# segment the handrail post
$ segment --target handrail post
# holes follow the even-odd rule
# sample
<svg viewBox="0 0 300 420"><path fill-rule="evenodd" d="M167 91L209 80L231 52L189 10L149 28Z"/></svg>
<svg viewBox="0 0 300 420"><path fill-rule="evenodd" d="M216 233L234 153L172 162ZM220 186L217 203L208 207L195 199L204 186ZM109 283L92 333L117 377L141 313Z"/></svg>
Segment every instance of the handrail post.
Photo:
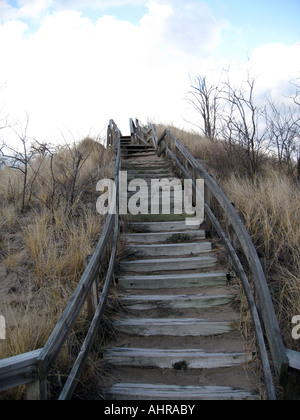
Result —
<svg viewBox="0 0 300 420"><path fill-rule="evenodd" d="M286 380L289 364L272 301L265 275L255 248L251 239L240 217L226 195L200 163L176 137L167 129L166 129L158 141L160 148L160 155L167 147L167 145L170 140L174 143L177 149L197 172L200 176L204 178L207 190L218 203L226 215L235 232L249 264L250 270L253 276L256 292L260 298L261 303L259 308L262 318L277 376L280 384L284 384ZM164 150L161 145L163 139L166 145ZM167 142L165 137L167 133Z"/></svg>

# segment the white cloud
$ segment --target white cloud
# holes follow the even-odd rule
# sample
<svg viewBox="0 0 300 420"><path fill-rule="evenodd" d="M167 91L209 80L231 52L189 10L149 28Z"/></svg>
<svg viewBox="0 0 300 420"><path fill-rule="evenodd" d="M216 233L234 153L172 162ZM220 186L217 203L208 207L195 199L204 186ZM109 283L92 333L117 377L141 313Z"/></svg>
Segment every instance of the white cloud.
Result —
<svg viewBox="0 0 300 420"><path fill-rule="evenodd" d="M4 23L10 20L21 19L19 20L28 19L32 20L35 19L39 19L51 6L54 0L18 0L17 5L13 6L6 0L0 0L0 22Z"/></svg>
<svg viewBox="0 0 300 420"><path fill-rule="evenodd" d="M178 58L167 55L165 49L159 49L160 35L164 22L164 17L161 13L162 9L153 6L149 13L139 25L134 25L126 21L120 21L111 16L102 16L95 25L87 18L76 12L59 12L47 17L36 33L28 37L23 36L27 26L20 22L13 21L1 26L0 33L0 46L3 46L1 55L0 72L6 84L5 94L7 109L12 117L28 111L33 134L38 137L42 135L50 137L66 126L76 135L86 135L90 129L100 130L111 118L120 119L124 129L128 131L128 118L134 116L165 118L180 111L180 103L183 95L181 86L186 84L187 68L178 62ZM170 104L178 108L174 113L171 109ZM5 39L10 39L10 44L4 43Z"/></svg>
<svg viewBox="0 0 300 420"><path fill-rule="evenodd" d="M90 9L101 9L111 7L126 6L128 5L133 6L146 5L150 0L85 0L83 3L82 0L55 0L54 7L58 10L82 10L83 8Z"/></svg>
<svg viewBox="0 0 300 420"><path fill-rule="evenodd" d="M218 44L220 35L226 27L226 22L216 20L210 10L201 3L197 11L194 3L185 2L183 7L175 0L171 2L152 1L148 5L148 11L137 25L105 14L94 23L78 11L63 10L44 14L39 28L36 32L28 34L28 26L18 18L0 25L0 94L11 118L23 118L26 111L29 115L31 135L50 141L60 140L60 130L66 132L68 128L76 138L92 133L99 133L106 125L113 117L125 132L129 130L128 117L137 117L144 121L149 117L156 120L184 125L184 119L191 120L191 112L185 99L189 86L189 73L205 74L210 78L219 77L220 70L228 64L227 60L213 56L214 47ZM261 88L276 87L299 65L299 54L296 46L291 47L283 46L269 46L255 50L250 60L256 74L262 76ZM43 14L43 8L47 1L23 1L23 8L27 2L26 10ZM232 63L233 74L239 77L240 65L244 69L244 63ZM200 48L204 42L211 47L212 55ZM0 0L0 7L6 5Z"/></svg>
<svg viewBox="0 0 300 420"><path fill-rule="evenodd" d="M180 2L180 5L175 7L171 15L166 19L165 26L165 35L167 40L171 45L194 55L202 53L208 53L216 47L221 40L222 32L229 27L229 23L225 20L220 20L216 19L208 5L202 1L194 2Z"/></svg>
<svg viewBox="0 0 300 420"><path fill-rule="evenodd" d="M267 88L276 96L281 93L277 90L282 87L282 83L287 83L299 74L300 68L300 44L296 44L289 46L282 44L268 44L254 50L254 51L250 58L250 63L254 73L258 76L257 83L259 89L263 91Z"/></svg>
<svg viewBox="0 0 300 420"><path fill-rule="evenodd" d="M19 0L18 3L20 7L18 11L19 17L22 19L31 18L29 19L34 19L39 18L41 14L49 8L52 4L52 0Z"/></svg>

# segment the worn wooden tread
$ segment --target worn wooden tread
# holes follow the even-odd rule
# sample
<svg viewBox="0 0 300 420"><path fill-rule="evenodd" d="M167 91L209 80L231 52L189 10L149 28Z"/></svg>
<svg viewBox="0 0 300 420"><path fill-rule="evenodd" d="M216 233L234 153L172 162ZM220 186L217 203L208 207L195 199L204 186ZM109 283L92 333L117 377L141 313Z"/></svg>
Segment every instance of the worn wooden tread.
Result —
<svg viewBox="0 0 300 420"><path fill-rule="evenodd" d="M118 280L120 286L127 289L149 289L153 290L158 289L166 289L189 288L194 288L212 286L225 286L227 283L227 277L226 273L198 273L188 274L174 274L145 276L141 275L131 276L121 276Z"/></svg>
<svg viewBox="0 0 300 420"><path fill-rule="evenodd" d="M161 244L139 245L131 245L130 248L136 252L143 255L148 256L175 256L192 255L196 255L202 253L207 253L212 251L212 246L210 242L195 242L197 243Z"/></svg>
<svg viewBox="0 0 300 420"><path fill-rule="evenodd" d="M156 156L152 159L146 158L148 159L139 158L141 159L137 160L134 157L125 159L122 163L122 168L135 169L139 169L145 173L147 171L154 168L157 169L164 168L168 168L173 169L173 165L167 161L162 160Z"/></svg>
<svg viewBox="0 0 300 420"><path fill-rule="evenodd" d="M231 294L223 295L212 295L199 294L195 295L128 295L120 298L121 303L133 310L167 309L173 309L196 308L200 309L205 308L210 308L223 305L227 305L233 301L235 296Z"/></svg>
<svg viewBox="0 0 300 420"><path fill-rule="evenodd" d="M135 151L130 151L127 155L127 156L131 156L135 158L143 157L147 156L154 157L152 156L157 156L155 152L150 151L146 150L144 151L140 150L140 151L133 152Z"/></svg>
<svg viewBox="0 0 300 420"><path fill-rule="evenodd" d="M147 176L147 178L151 178L153 176L160 178L164 178L166 176L170 177L174 177L176 175L174 175L171 167L166 167L168 168L163 167L159 169L154 169L148 168L147 172L141 168L140 169L130 167L132 168L126 168L128 177L133 177L131 176L138 177L143 177Z"/></svg>
<svg viewBox="0 0 300 420"><path fill-rule="evenodd" d="M157 319L147 318L141 319L135 318L133 319L118 320L114 321L115 327L120 331L130 334L144 336L160 335L175 336L211 336L224 334L234 330L234 320L230 321L215 321L193 318L163 318Z"/></svg>
<svg viewBox="0 0 300 420"><path fill-rule="evenodd" d="M198 231L191 231L169 232L164 232L142 233L135 233L123 234L121 238L124 238L128 244L137 244L142 243L153 244L157 244L171 240L175 240L177 239L179 243L181 239L187 237L192 240L199 239L205 239L205 230L200 230Z"/></svg>
<svg viewBox="0 0 300 420"><path fill-rule="evenodd" d="M140 144L127 144L123 146L127 148L130 149L148 149L155 150L152 148L154 147L149 144L150 145ZM121 143L121 148L123 145ZM125 141L127 140L126 138Z"/></svg>
<svg viewBox="0 0 300 420"><path fill-rule="evenodd" d="M249 391L223 386L189 386L167 385L122 383L120 384L116 384L107 391L106 399L121 400L260 400L259 394L254 391Z"/></svg>
<svg viewBox="0 0 300 420"><path fill-rule="evenodd" d="M170 369L180 370L193 369L211 369L237 366L252 361L252 355L244 352L221 353L210 353L203 350L195 349L171 349L137 348L120 347L104 350L103 359L108 363L117 366Z"/></svg>
<svg viewBox="0 0 300 420"><path fill-rule="evenodd" d="M158 180L168 179L169 180L177 179L175 175L170 171L150 171L146 174L142 172L138 171L130 170L132 171L127 170L127 179L129 180L136 179L140 178L145 180L149 180L153 179Z"/></svg>
<svg viewBox="0 0 300 420"><path fill-rule="evenodd" d="M205 256L178 258L149 259L145 259L130 261L122 261L120 265L123 268L128 271L135 272L152 272L167 271L190 270L212 268L216 266L218 259L213 255L206 255Z"/></svg>
<svg viewBox="0 0 300 420"><path fill-rule="evenodd" d="M148 206L148 212L152 209L151 206L162 204L167 205L169 204L173 205L177 204L176 208L180 207L180 213L178 214L182 214L183 202L184 204L183 198L179 196L175 197L171 193L170 197L165 197L158 194L154 196L152 196L149 194L145 194L138 192L139 193L134 192L130 192L126 193L127 192L120 194L120 198L123 200L130 199L135 201L135 203L138 199L143 201L143 203L147 202ZM135 195L138 194L137 196Z"/></svg>
<svg viewBox="0 0 300 420"><path fill-rule="evenodd" d="M191 226L187 225L185 221L173 221L169 222L134 222L130 224L135 228L140 230L143 229L147 232L169 232L176 231L174 232L187 231L198 231L199 227L195 226Z"/></svg>

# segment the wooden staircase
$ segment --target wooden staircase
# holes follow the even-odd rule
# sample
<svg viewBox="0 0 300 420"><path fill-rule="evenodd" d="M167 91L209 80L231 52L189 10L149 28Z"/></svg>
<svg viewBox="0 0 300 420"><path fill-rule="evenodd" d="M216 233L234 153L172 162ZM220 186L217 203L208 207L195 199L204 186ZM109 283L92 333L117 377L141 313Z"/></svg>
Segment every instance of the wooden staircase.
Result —
<svg viewBox="0 0 300 420"><path fill-rule="evenodd" d="M104 360L114 368L114 379L106 391L106 399L119 400L189 400L233 399L243 400L260 398L257 382L251 371L252 355L238 328L239 314L231 307L236 295L227 282L227 268L221 265L217 251L205 237L205 230L192 226L187 226L181 215L175 222L173 216L169 221L164 217L161 222L158 216L144 220L137 215L137 219L127 223L128 230L122 234L129 248L136 253L136 259L122 262L123 275L118 279L121 302L125 309L125 313L114 319L116 334L114 341L104 352ZM174 178L171 164L167 161L157 157L153 148L144 144L132 145L129 138L121 138L122 159L122 170L128 170L128 179L142 178L150 181L153 178Z"/></svg>

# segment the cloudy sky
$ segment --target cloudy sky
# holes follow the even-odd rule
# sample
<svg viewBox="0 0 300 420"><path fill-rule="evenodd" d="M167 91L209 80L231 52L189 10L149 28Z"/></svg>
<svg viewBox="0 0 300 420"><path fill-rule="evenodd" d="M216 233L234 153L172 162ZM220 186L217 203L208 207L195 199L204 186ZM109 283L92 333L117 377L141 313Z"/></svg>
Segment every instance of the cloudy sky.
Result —
<svg viewBox="0 0 300 420"><path fill-rule="evenodd" d="M186 100L190 75L206 75L209 80L217 81L223 69L229 68L232 79L237 83L245 77L246 68L257 78L257 90L262 93L269 91L275 96L287 95L288 81L300 75L300 0L292 0L114 0L0 0L0 119L8 116L11 121L22 121L28 113L30 135L42 141L58 142L62 136L71 136L76 140L84 136L103 134L110 118L114 119L126 135L129 130L128 121L130 117L157 122L172 122L179 126L187 126L186 120L194 122L196 117Z"/></svg>

